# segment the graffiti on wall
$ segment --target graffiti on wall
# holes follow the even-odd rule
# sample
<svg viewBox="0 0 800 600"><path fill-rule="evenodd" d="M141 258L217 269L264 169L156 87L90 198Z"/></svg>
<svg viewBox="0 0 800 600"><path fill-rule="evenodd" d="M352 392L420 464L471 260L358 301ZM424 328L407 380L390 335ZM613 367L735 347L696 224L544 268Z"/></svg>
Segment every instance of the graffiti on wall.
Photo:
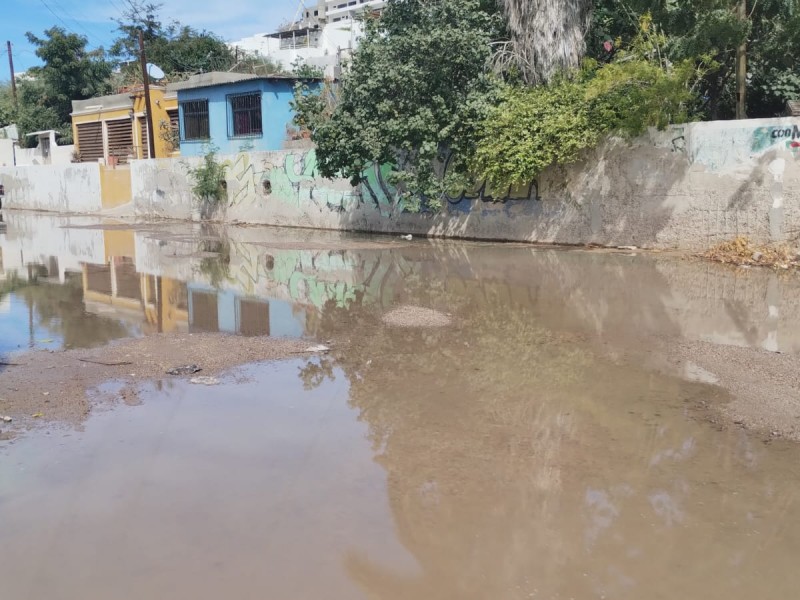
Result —
<svg viewBox="0 0 800 600"><path fill-rule="evenodd" d="M360 186L354 187L345 179L326 179L320 176L316 152L312 150L292 150L275 152L241 152L226 160L228 195L228 207L257 208L276 202L301 210L307 210L313 205L323 212L342 213L373 207L384 218L410 211L411 204L426 206L429 202L410 202L392 181L396 166L389 164L373 165L365 169ZM521 186L495 189L485 182L480 182L473 188L444 194L442 200L446 210L469 213L477 201L485 203L505 203L538 199L538 186L535 180ZM192 186L186 172L188 168L186 161L158 160L156 173L147 179L155 182L155 194L162 200L169 197L185 197ZM449 158L438 166L437 171L444 180L454 163Z"/></svg>
<svg viewBox="0 0 800 600"><path fill-rule="evenodd" d="M511 186L501 189L493 189L486 181L478 182L474 188L461 190L456 193L445 193L442 199L452 210L467 212L471 210L473 202L477 200L488 203L505 203L511 201L538 200L538 182L534 180L527 184L519 186ZM370 198L383 217L389 216L393 213L406 211L407 207L397 187L390 183L391 175L396 169L391 163L381 165L373 165L366 169L362 183L362 196ZM450 170L453 166L453 158L451 154L441 165L438 171L442 179L448 176ZM421 198L423 207L425 198Z"/></svg>
<svg viewBox="0 0 800 600"><path fill-rule="evenodd" d="M298 151L292 152L271 153L261 160L253 160L254 155L245 152L237 155L230 168L230 176L236 184L230 195L230 207L250 204L259 205L266 201L273 199L299 207L308 202L335 212L341 212L358 202L358 194L351 189L345 189L334 182L322 179L318 176L316 156L314 151L307 152Z"/></svg>
<svg viewBox="0 0 800 600"><path fill-rule="evenodd" d="M791 152L797 157L800 153L800 126L796 125L781 125L777 126L763 127L756 129L753 135L752 148L753 152L762 152L777 147L782 147Z"/></svg>

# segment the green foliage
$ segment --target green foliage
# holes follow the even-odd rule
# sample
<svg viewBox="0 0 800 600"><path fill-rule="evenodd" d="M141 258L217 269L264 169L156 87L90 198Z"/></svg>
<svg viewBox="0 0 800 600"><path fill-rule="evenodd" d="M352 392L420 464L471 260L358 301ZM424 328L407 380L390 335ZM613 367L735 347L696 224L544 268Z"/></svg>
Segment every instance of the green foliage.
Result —
<svg viewBox="0 0 800 600"><path fill-rule="evenodd" d="M302 58L298 57L292 64L292 74L297 77L303 79L322 79L324 76L324 71L322 68L307 64Z"/></svg>
<svg viewBox="0 0 800 600"><path fill-rule="evenodd" d="M0 83L0 127L4 127L14 122L15 112L11 87L10 83Z"/></svg>
<svg viewBox="0 0 800 600"><path fill-rule="evenodd" d="M138 34L142 30L148 62L158 65L167 74L193 73L216 70L227 70L233 67L236 61L233 53L221 38L205 30L199 31L175 21L166 24L162 23L159 12L163 5L141 0L133 0L127 3L129 7L116 22L120 36L111 47L110 54L121 61L123 70L135 79L141 76L137 61L139 54Z"/></svg>
<svg viewBox="0 0 800 600"><path fill-rule="evenodd" d="M561 79L550 84L534 87L506 87L497 106L492 108L483 124L482 134L477 146L474 161L475 170L492 185L503 186L523 184L532 180L544 169L553 164L564 164L576 161L582 150L596 145L602 132L592 121L590 107L585 97L585 89L577 80Z"/></svg>
<svg viewBox="0 0 800 600"><path fill-rule="evenodd" d="M14 116L20 128L20 141L24 144L24 135L32 130L55 129L62 133L61 142L71 143L71 101L90 98L110 92L109 79L112 69L102 49L90 51L86 48L88 41L86 37L66 32L63 28L54 27L44 31L45 37L40 38L30 32L26 34L28 41L36 47L36 55L44 62L42 66L31 68L28 72L30 79L21 82L18 86L20 112Z"/></svg>
<svg viewBox="0 0 800 600"><path fill-rule="evenodd" d="M700 114L705 119L733 118L735 111L735 67L736 49L743 41L747 42L748 66L748 116L753 117L770 117L782 113L786 100L800 98L800 79L796 66L800 60L800 2L796 0L747 0L748 19L741 19L736 12L737 0L596 0L592 27L588 36L587 48L589 56L603 62L615 60L620 40L632 39L636 33L639 16L651 13L654 27L664 34L663 58L674 63L690 61L704 68L703 76L697 83ZM609 42L613 46L610 52L603 45Z"/></svg>
<svg viewBox="0 0 800 600"><path fill-rule="evenodd" d="M199 166L188 168L188 172L194 180L194 184L192 190L195 196L203 202L214 204L218 204L224 200L226 196L225 178L227 167L227 163L217 161L215 150L210 150L204 155L203 160Z"/></svg>
<svg viewBox="0 0 800 600"><path fill-rule="evenodd" d="M650 13L640 18L638 33L628 48L619 50L612 61L595 69L586 80L586 98L590 102L594 121L605 131L629 137L640 135L649 127L663 128L672 123L686 122L691 119L690 109L696 103L695 83L703 77L708 70L717 67L709 56L686 59L673 63L666 58L665 49L669 39L653 26Z"/></svg>
<svg viewBox="0 0 800 600"><path fill-rule="evenodd" d="M641 19L639 33L628 49L620 51L612 62L600 65L588 60L583 70L537 87L506 86L498 105L492 108L483 124L473 162L474 170L494 186L519 185L534 179L548 166L568 164L579 159L582 151L595 146L604 135L611 134L629 137L641 134L648 127L664 127L671 123L688 121L691 117L690 108L696 99L693 84L706 73L702 64L687 60L672 65L663 58L661 47L665 39L653 29L649 17Z"/></svg>
<svg viewBox="0 0 800 600"><path fill-rule="evenodd" d="M35 138L29 138L24 135L30 132L53 129L57 130L61 133L60 142L67 144L72 142L72 133L70 121L64 122L54 106L50 105L48 101L49 97L47 84L40 80L25 80L18 83L17 89L18 95L18 108L14 114L14 121L18 126L20 137L19 143L23 148L34 142Z"/></svg>
<svg viewBox="0 0 800 600"><path fill-rule="evenodd" d="M471 155L476 140L477 128L492 104L497 85L487 73L491 52L490 44L499 28L500 22L496 11L485 11L478 0L391 0L380 18L366 17L364 36L342 81L338 105L328 114L326 101L312 99L301 88L295 106L298 125L311 128L313 141L317 144L320 173L327 177L342 175L358 183L366 166L372 163L396 163L399 170L393 174L391 183L400 186L410 208L419 208L420 203L433 208L438 206L442 191L456 185L456 180L468 177L465 158ZM437 177L433 163L451 150L460 159L446 178Z"/></svg>

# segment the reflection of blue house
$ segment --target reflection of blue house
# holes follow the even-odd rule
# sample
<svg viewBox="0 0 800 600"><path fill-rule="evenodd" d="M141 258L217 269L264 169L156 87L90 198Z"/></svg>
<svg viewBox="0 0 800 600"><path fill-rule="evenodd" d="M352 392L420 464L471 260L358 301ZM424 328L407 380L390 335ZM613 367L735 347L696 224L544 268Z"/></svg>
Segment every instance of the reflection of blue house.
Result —
<svg viewBox="0 0 800 600"><path fill-rule="evenodd" d="M179 106L180 148L181 156L201 156L211 148L222 154L233 154L243 151L272 151L284 148L289 137L294 114L290 105L297 79L292 77L270 76L265 77L238 73L213 72L193 76L185 82L170 84L169 90L177 92Z"/></svg>
<svg viewBox="0 0 800 600"><path fill-rule="evenodd" d="M201 284L189 283L188 291L189 332L217 332L236 333L248 336L303 337L305 330L305 320L302 311L295 311L290 303L281 300L240 296L230 290L218 290Z"/></svg>

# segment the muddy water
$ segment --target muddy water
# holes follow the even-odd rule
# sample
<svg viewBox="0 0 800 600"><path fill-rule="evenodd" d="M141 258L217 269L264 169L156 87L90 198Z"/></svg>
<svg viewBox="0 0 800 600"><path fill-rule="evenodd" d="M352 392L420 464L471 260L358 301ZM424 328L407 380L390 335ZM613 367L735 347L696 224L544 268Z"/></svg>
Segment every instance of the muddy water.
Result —
<svg viewBox="0 0 800 600"><path fill-rule="evenodd" d="M671 364L668 349L695 341L789 353L800 351L800 296L797 281L765 272L741 272L668 257L466 244L435 244L258 229L218 229L155 225L131 228L10 213L2 247L0 330L15 336L0 352L31 344L56 349L160 331L225 331L246 335L292 336L331 342L334 351L324 356L244 366L209 388L174 379L145 384L140 406L100 404L79 430L57 425L37 428L0 447L0 577L4 599L141 598L374 598L391 599L644 598L794 598L800 579L794 564L800 548L800 446L715 422L707 409L730 399L700 367ZM390 309L412 303L451 314L451 326L427 329L386 327L380 318ZM95 391L113 395L115 381Z"/></svg>

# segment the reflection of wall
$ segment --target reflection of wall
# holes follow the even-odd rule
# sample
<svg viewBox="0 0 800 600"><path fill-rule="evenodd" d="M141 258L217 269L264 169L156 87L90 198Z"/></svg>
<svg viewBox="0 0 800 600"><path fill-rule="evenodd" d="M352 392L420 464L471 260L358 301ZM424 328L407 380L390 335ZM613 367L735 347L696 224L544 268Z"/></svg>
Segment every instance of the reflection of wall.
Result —
<svg viewBox="0 0 800 600"><path fill-rule="evenodd" d="M7 232L0 237L0 245L3 249L5 272L16 272L19 277L26 277L28 265L49 265L51 257L58 257L58 271L49 273L49 277L56 277L63 282L67 271L81 273L83 262L101 263L105 261L103 232L85 228L71 229L62 227L65 219L57 216L9 211L5 211L2 216L7 225ZM75 218L72 223L79 225L88 223L87 219Z"/></svg>

